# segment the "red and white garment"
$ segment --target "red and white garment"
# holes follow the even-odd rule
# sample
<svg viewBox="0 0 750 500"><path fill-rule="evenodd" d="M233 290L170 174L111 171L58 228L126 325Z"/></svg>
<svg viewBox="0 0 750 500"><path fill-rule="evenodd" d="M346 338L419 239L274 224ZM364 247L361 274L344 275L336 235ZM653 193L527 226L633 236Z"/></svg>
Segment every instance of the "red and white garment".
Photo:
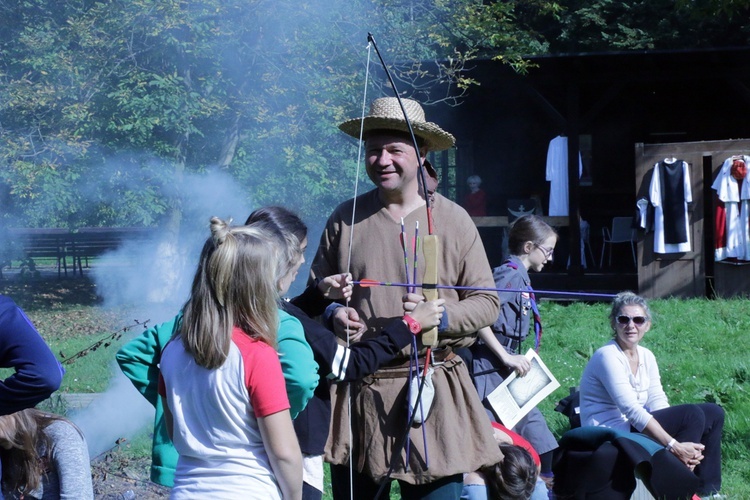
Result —
<svg viewBox="0 0 750 500"><path fill-rule="evenodd" d="M725 160L711 187L716 193L716 202L714 232L715 261L730 259L746 261L750 259L750 236L749 225L750 203L750 180L747 166L750 161L750 156L733 156Z"/></svg>

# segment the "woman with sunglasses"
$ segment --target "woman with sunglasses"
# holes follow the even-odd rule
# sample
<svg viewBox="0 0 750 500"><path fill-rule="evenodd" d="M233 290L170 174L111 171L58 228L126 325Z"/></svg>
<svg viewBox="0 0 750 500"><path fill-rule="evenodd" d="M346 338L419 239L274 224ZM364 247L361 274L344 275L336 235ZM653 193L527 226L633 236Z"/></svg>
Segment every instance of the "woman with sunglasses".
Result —
<svg viewBox="0 0 750 500"><path fill-rule="evenodd" d="M663 445L701 478L705 495L717 494L721 486L721 439L724 420L724 410L713 403L689 404L670 406L661 383L658 365L652 352L639 344L651 325L651 313L645 299L631 292L622 292L615 297L609 317L613 333L613 339L596 351L584 370L580 385L580 406L582 425L607 427L626 432L632 431L644 433Z"/></svg>
<svg viewBox="0 0 750 500"><path fill-rule="evenodd" d="M517 219L510 228L508 242L510 255L507 260L493 270L494 279L497 289L506 290L498 293L501 305L498 318L492 326L478 330L478 341L470 348L472 359L472 378L480 397L485 404L487 413L493 422L498 422L486 399L514 370L520 376L524 376L531 368L530 362L524 355L523 344L533 326L536 335L533 344L537 349L541 335L541 324L529 275L530 271L538 272L553 259L554 250L558 237L554 229L538 216L526 215ZM558 445L541 412L535 407L511 429L528 440L541 457L541 476L547 484L552 484L552 455Z"/></svg>

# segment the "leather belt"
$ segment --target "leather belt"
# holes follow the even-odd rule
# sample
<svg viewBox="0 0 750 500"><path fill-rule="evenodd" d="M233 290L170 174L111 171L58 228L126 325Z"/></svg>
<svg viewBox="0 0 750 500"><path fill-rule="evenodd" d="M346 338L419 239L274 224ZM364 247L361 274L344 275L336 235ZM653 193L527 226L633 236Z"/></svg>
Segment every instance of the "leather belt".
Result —
<svg viewBox="0 0 750 500"><path fill-rule="evenodd" d="M456 354L450 346L439 348L435 348L431 350L431 355L430 366L434 366L439 365L454 358ZM380 374L384 371L395 370L406 370L407 372L411 362L409 358L399 358L385 365L375 373ZM421 355L419 357L419 366L422 367L424 366L425 357Z"/></svg>
<svg viewBox="0 0 750 500"><path fill-rule="evenodd" d="M508 337L501 333L493 332L496 338L500 344L508 350L518 354L522 340L517 338ZM479 343L482 345L487 345L480 339Z"/></svg>

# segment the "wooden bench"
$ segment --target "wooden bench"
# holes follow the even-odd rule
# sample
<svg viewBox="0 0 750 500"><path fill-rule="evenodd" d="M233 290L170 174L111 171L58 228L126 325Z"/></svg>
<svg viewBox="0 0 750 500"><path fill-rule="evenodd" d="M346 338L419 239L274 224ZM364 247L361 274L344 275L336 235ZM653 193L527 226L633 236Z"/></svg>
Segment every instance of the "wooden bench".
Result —
<svg viewBox="0 0 750 500"><path fill-rule="evenodd" d="M116 250L126 241L143 240L154 229L133 227L125 228L99 227L85 227L69 234L68 252L73 259L73 273L75 274L77 268L82 276L84 266L89 268L89 258L98 257L108 252Z"/></svg>
<svg viewBox="0 0 750 500"><path fill-rule="evenodd" d="M68 229L54 228L8 228L8 234L12 243L21 249L20 254L23 258L55 258L57 263L58 279L63 271L67 277L67 247L68 237L70 233Z"/></svg>

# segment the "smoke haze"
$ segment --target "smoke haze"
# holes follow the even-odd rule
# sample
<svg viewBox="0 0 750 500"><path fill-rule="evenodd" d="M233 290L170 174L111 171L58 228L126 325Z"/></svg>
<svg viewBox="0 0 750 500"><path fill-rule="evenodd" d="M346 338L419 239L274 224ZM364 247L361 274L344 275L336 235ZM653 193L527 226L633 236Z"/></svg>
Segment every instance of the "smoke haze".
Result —
<svg viewBox="0 0 750 500"><path fill-rule="evenodd" d="M214 215L233 219L234 224L242 224L255 207L249 200L237 194L243 191L228 174L219 171L203 174L186 174L178 190L180 202L183 207L183 218L177 240L156 228L148 239L125 243L117 250L103 256L91 272L105 308L134 308L140 316L138 321L146 321L151 326L170 320L177 314L187 298L201 248L209 234L209 218ZM119 438L130 439L146 426L153 423L154 409L136 390L114 363L109 388L85 409L78 412L71 417L86 435L91 456L97 456L113 447ZM323 221L314 221L309 234L308 262L315 250ZM301 292L304 288L309 268L309 261L299 274L289 293L293 296ZM137 330L131 338L143 333Z"/></svg>

